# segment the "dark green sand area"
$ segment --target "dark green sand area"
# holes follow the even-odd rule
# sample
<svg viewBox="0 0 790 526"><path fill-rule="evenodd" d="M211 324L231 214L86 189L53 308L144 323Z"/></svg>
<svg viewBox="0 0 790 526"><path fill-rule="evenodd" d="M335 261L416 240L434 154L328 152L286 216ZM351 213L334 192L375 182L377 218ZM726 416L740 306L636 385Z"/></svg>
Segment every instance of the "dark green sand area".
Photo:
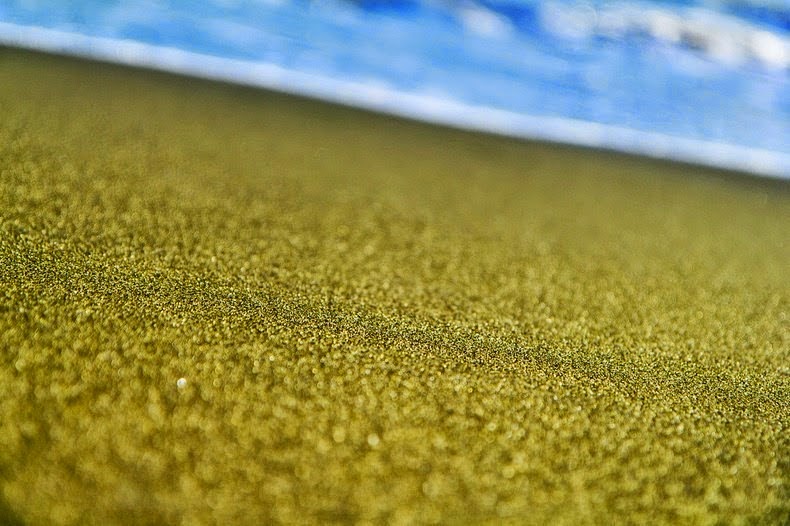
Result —
<svg viewBox="0 0 790 526"><path fill-rule="evenodd" d="M787 523L790 518L790 271L790 184L648 160L459 132L256 90L0 48L0 522L39 524L475 523L634 524Z"/></svg>

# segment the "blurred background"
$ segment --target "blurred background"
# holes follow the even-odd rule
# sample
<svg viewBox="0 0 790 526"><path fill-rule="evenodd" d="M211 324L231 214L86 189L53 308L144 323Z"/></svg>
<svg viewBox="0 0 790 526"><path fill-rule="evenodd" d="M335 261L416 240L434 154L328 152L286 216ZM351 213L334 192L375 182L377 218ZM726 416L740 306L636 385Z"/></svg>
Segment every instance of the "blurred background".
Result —
<svg viewBox="0 0 790 526"><path fill-rule="evenodd" d="M790 178L790 0L667 0L663 1L491 0L324 0L93 0L79 1L0 0L0 44L71 54L225 80L304 95L433 122L513 136L604 148L739 170L767 176Z"/></svg>

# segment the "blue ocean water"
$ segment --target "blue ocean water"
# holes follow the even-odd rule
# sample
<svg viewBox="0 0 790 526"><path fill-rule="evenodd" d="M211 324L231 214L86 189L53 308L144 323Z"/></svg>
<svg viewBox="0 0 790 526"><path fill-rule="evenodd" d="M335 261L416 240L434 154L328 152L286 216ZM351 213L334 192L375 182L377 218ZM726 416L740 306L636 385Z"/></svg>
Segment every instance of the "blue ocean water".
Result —
<svg viewBox="0 0 790 526"><path fill-rule="evenodd" d="M0 43L82 55L283 90L430 121L510 135L607 148L790 178L790 0L642 0L637 2L578 0L325 0L174 0L82 1L0 0Z"/></svg>

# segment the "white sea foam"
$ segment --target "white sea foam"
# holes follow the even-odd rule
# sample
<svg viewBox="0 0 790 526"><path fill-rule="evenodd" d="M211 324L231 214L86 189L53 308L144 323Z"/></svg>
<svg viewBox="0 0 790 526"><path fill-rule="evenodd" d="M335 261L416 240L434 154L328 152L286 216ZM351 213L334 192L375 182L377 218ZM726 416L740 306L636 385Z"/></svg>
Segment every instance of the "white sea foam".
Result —
<svg viewBox="0 0 790 526"><path fill-rule="evenodd" d="M748 172L771 177L790 179L790 154L768 150L668 135L566 118L529 115L483 106L477 106L438 96L396 90L384 85L349 81L287 69L275 64L223 58L125 40L97 37L39 27L18 25L0 22L0 44L79 56L276 90L444 125L528 139L535 139L625 152Z"/></svg>

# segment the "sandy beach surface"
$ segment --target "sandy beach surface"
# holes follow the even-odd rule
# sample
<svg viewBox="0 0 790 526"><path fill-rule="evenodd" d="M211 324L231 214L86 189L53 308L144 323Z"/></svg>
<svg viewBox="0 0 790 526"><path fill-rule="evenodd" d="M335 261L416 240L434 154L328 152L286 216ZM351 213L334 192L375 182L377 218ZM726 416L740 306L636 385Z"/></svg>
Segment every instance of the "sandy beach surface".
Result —
<svg viewBox="0 0 790 526"><path fill-rule="evenodd" d="M461 132L235 86L0 48L0 522L14 524L415 524L643 524L786 523L790 518L790 337L787 318L790 295L790 184L687 166Z"/></svg>

